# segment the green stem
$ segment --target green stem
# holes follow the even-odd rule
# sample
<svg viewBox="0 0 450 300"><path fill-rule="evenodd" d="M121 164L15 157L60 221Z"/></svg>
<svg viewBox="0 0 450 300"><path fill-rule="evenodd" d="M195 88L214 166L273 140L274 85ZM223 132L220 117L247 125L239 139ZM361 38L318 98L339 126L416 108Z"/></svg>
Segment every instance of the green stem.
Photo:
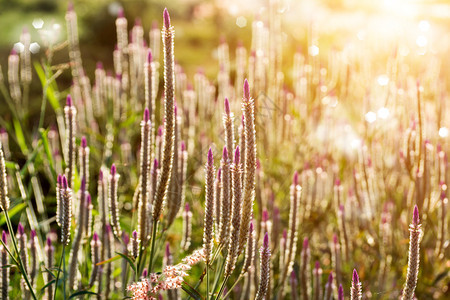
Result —
<svg viewBox="0 0 450 300"><path fill-rule="evenodd" d="M9 233L14 246L15 251L18 257L19 267L21 273L29 289L33 299L37 300L37 298L35 294L31 284L28 278L28 275L25 270L24 265L19 252L14 234L8 212L7 210L4 210L5 216L6 221Z"/></svg>
<svg viewBox="0 0 450 300"><path fill-rule="evenodd" d="M206 263L206 298L204 299L208 299L209 297L209 265L210 264Z"/></svg>
<svg viewBox="0 0 450 300"><path fill-rule="evenodd" d="M152 229L151 243L150 254L148 272L149 274L152 273L153 261L154 252L156 235L158 220L155 220L155 222Z"/></svg>
<svg viewBox="0 0 450 300"><path fill-rule="evenodd" d="M220 299L221 294L222 294L225 287L228 279L229 279L230 275L227 275L224 279L224 280L222 284L218 294L216 298L217 299L215 300Z"/></svg>
<svg viewBox="0 0 450 300"><path fill-rule="evenodd" d="M55 282L55 290L53 299L56 300L56 296L58 284L59 277L61 272L61 266L62 262L64 259L65 250L65 246L63 243L63 247L61 256L58 268L58 270Z"/></svg>
<svg viewBox="0 0 450 300"><path fill-rule="evenodd" d="M236 285L243 277L244 274L241 273L238 278L233 284L231 288L229 290L225 295L223 298L224 299L226 299L230 294L233 290Z"/></svg>
<svg viewBox="0 0 450 300"><path fill-rule="evenodd" d="M219 282L219 278L222 276L226 261L224 258L223 261L217 264L220 265L220 268L218 273L216 273L215 279L212 291L211 299L213 299L213 296L217 288Z"/></svg>
<svg viewBox="0 0 450 300"><path fill-rule="evenodd" d="M63 284L63 292L64 300L66 299L66 265L64 257L65 257L65 247L63 247L62 258L63 256L63 273L64 277Z"/></svg>

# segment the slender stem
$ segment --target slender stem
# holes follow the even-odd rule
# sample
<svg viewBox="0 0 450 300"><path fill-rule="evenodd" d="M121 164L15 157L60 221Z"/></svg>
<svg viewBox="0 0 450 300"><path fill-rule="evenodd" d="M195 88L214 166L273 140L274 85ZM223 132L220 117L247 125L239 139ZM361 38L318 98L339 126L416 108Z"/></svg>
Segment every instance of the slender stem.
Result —
<svg viewBox="0 0 450 300"><path fill-rule="evenodd" d="M63 273L64 277L63 284L63 292L64 300L66 299L66 272L65 255L65 247L63 246L62 254L63 260Z"/></svg>
<svg viewBox="0 0 450 300"><path fill-rule="evenodd" d="M25 271L25 270L22 259L21 259L19 250L18 249L16 241L13 230L12 229L12 225L10 220L9 215L7 210L4 210L6 222L11 239L13 242L14 248L17 255L18 256L19 268L21 272L33 298L34 299L36 300L37 298L35 294L31 284L28 278L28 274Z"/></svg>
<svg viewBox="0 0 450 300"><path fill-rule="evenodd" d="M218 265L220 264L220 267L219 272L216 273L216 275L212 291L211 299L213 299L213 296L217 288L219 282L219 278L222 276L225 265L226 260L225 259L220 263L218 263Z"/></svg>
<svg viewBox="0 0 450 300"><path fill-rule="evenodd" d="M150 253L149 264L148 273L150 274L152 271L153 264L153 260L155 244L156 234L158 222L156 219L152 229L151 244Z"/></svg>
<svg viewBox="0 0 450 300"><path fill-rule="evenodd" d="M63 243L63 248L59 264L58 269L58 270L55 282L55 290L53 299L56 300L56 296L58 284L58 282L61 270L61 266L62 262L64 259L64 255L65 249L64 251L65 246Z"/></svg>
<svg viewBox="0 0 450 300"><path fill-rule="evenodd" d="M209 297L209 265L210 264L206 263L206 298L204 299L208 299Z"/></svg>
<svg viewBox="0 0 450 300"><path fill-rule="evenodd" d="M227 275L224 279L224 280L222 284L218 294L216 298L217 299L215 300L220 299L220 297L223 291L230 276L231 275Z"/></svg>
<svg viewBox="0 0 450 300"><path fill-rule="evenodd" d="M241 279L242 277L243 279L243 274L241 273L238 278L233 284L232 286L229 290L225 295L223 298L224 299L226 299L230 294L233 290L236 285Z"/></svg>

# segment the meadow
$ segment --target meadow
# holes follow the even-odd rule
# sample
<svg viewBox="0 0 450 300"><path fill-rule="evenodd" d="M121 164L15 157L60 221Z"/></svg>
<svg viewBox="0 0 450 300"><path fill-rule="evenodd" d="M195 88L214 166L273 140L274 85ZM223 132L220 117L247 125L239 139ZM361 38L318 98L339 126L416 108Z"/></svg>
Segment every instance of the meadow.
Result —
<svg viewBox="0 0 450 300"><path fill-rule="evenodd" d="M151 22L127 18L127 6L113 5L114 48L96 63L84 60L85 52L79 36L77 5L69 3L62 24L35 19L31 27L23 30L0 70L0 224L2 228L0 251L0 299L300 299L304 300L361 299L450 299L450 263L448 199L450 139L449 66L450 39L444 24L423 19L371 16L365 28L351 28L355 13L328 19L330 11L318 13L317 20L293 30L296 5L284 6L289 1L271 0L252 17L237 16L231 3L228 8L238 28L247 28L242 42L226 36L232 29L215 32L216 41L198 39L196 47L213 45L213 63L204 57L205 68L196 69L198 60L189 61L191 48L177 47L191 32L166 9L158 11L159 18Z"/></svg>

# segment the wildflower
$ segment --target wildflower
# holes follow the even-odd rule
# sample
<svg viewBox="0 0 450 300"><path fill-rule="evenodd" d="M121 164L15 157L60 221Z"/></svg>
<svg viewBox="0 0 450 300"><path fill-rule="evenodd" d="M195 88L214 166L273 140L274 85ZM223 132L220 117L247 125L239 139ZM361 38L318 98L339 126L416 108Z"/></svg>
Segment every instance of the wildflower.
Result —
<svg viewBox="0 0 450 300"><path fill-rule="evenodd" d="M353 270L352 283L350 297L351 300L361 300L362 298L362 288L360 280L359 282L359 277L357 273L356 269Z"/></svg>
<svg viewBox="0 0 450 300"><path fill-rule="evenodd" d="M269 286L270 272L270 258L271 254L269 244L269 237L267 232L266 231L264 238L263 246L262 247L260 251L261 258L260 277L260 282L258 291L255 298L256 300L260 300L265 299L266 294Z"/></svg>
<svg viewBox="0 0 450 300"><path fill-rule="evenodd" d="M208 161L205 167L205 183L206 187L205 198L205 215L204 224L203 247L205 249L206 259L206 263L209 265L212 246L213 238L212 234L213 232L213 222L214 200L214 175L215 171L213 159L212 149L210 148L208 152Z"/></svg>

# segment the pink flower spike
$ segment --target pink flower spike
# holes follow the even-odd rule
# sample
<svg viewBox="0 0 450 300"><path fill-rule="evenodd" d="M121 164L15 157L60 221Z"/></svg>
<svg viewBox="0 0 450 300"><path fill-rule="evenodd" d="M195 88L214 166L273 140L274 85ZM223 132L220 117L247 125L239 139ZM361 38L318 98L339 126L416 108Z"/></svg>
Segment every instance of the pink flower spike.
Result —
<svg viewBox="0 0 450 300"><path fill-rule="evenodd" d="M123 7L120 7L118 11L118 18L124 18L124 11Z"/></svg>
<svg viewBox="0 0 450 300"><path fill-rule="evenodd" d="M113 176L115 176L117 171L116 168L115 164L112 164L111 169L111 176L115 177Z"/></svg>
<svg viewBox="0 0 450 300"><path fill-rule="evenodd" d="M23 235L24 233L24 228L21 222L19 222L18 227L18 231L19 235Z"/></svg>
<svg viewBox="0 0 450 300"><path fill-rule="evenodd" d="M306 249L309 247L309 241L307 237L305 237L303 243L303 248Z"/></svg>
<svg viewBox="0 0 450 300"><path fill-rule="evenodd" d="M293 185L296 186L298 185L298 173L299 172L295 171L293 179Z"/></svg>
<svg viewBox="0 0 450 300"><path fill-rule="evenodd" d="M4 230L2 233L2 240L5 245L6 245L7 241L7 234Z"/></svg>
<svg viewBox="0 0 450 300"><path fill-rule="evenodd" d="M224 161L228 160L228 151L226 147L227 146L224 146L223 151L223 159Z"/></svg>
<svg viewBox="0 0 450 300"><path fill-rule="evenodd" d="M82 148L86 148L87 146L87 141L85 136L84 135L81 139L81 146Z"/></svg>
<svg viewBox="0 0 450 300"><path fill-rule="evenodd" d="M68 183L67 179L65 175L63 175L62 178L62 187L63 189L67 189L68 187Z"/></svg>
<svg viewBox="0 0 450 300"><path fill-rule="evenodd" d="M150 119L149 109L147 108L146 107L144 111L144 115L143 119L144 117L144 122L145 122L147 123Z"/></svg>
<svg viewBox="0 0 450 300"><path fill-rule="evenodd" d="M209 148L208 155L208 165L211 166L212 166L214 162L213 159L213 155L212 150L213 149Z"/></svg>
<svg viewBox="0 0 450 300"><path fill-rule="evenodd" d="M413 223L414 225L418 225L419 223L419 211L417 205L415 205L413 215Z"/></svg>
<svg viewBox="0 0 450 300"><path fill-rule="evenodd" d="M36 236L36 230L34 229L32 229L30 235L30 239L34 239Z"/></svg>
<svg viewBox="0 0 450 300"><path fill-rule="evenodd" d="M103 179L103 172L101 169L99 172L99 180L102 181Z"/></svg>
<svg viewBox="0 0 450 300"><path fill-rule="evenodd" d="M169 13L168 12L167 8L165 8L163 14L164 25L166 29L169 29L171 24L170 17Z"/></svg>
<svg viewBox="0 0 450 300"><path fill-rule="evenodd" d="M188 212L190 211L190 207L189 203L186 203L185 206L185 211Z"/></svg>
<svg viewBox="0 0 450 300"><path fill-rule="evenodd" d="M237 166L240 162L240 155L239 146L237 146L235 151L234 158L234 162Z"/></svg>
<svg viewBox="0 0 450 300"><path fill-rule="evenodd" d="M355 268L353 271L352 281L356 284L359 283L359 277L357 272Z"/></svg>
<svg viewBox="0 0 450 300"><path fill-rule="evenodd" d="M268 232L266 232L264 237L263 246L263 247L267 249L269 246L269 239Z"/></svg>
<svg viewBox="0 0 450 300"><path fill-rule="evenodd" d="M181 151L184 152L186 149L186 145L184 141L181 141L180 144Z"/></svg>
<svg viewBox="0 0 450 300"><path fill-rule="evenodd" d="M132 233L132 235L133 239L137 239L137 232L135 229Z"/></svg>
<svg viewBox="0 0 450 300"><path fill-rule="evenodd" d="M72 98L70 94L68 96L67 94L66 102L66 106L71 107L72 105Z"/></svg>
<svg viewBox="0 0 450 300"><path fill-rule="evenodd" d="M47 237L46 243L48 247L52 247L52 242L50 237Z"/></svg>
<svg viewBox="0 0 450 300"><path fill-rule="evenodd" d="M98 63L97 61L96 68L99 69L103 69L103 64L100 60Z"/></svg>
<svg viewBox="0 0 450 300"><path fill-rule="evenodd" d="M247 79L245 79L244 82L243 93L244 91L244 97L246 100L250 99L250 93L249 84Z"/></svg>
<svg viewBox="0 0 450 300"><path fill-rule="evenodd" d="M93 241L97 242L98 240L98 234L95 232L94 231L93 238L92 237Z"/></svg>
<svg viewBox="0 0 450 300"><path fill-rule="evenodd" d="M147 55L147 62L150 63L153 61L153 58L151 49L149 47Z"/></svg>
<svg viewBox="0 0 450 300"><path fill-rule="evenodd" d="M153 170L156 170L158 167L158 160L156 159L154 159L153 166Z"/></svg>
<svg viewBox="0 0 450 300"><path fill-rule="evenodd" d="M342 284L339 285L338 294L338 300L344 300L344 293Z"/></svg>
<svg viewBox="0 0 450 300"><path fill-rule="evenodd" d="M227 115L230 115L230 106L228 98L225 98L224 102L225 112Z"/></svg>

